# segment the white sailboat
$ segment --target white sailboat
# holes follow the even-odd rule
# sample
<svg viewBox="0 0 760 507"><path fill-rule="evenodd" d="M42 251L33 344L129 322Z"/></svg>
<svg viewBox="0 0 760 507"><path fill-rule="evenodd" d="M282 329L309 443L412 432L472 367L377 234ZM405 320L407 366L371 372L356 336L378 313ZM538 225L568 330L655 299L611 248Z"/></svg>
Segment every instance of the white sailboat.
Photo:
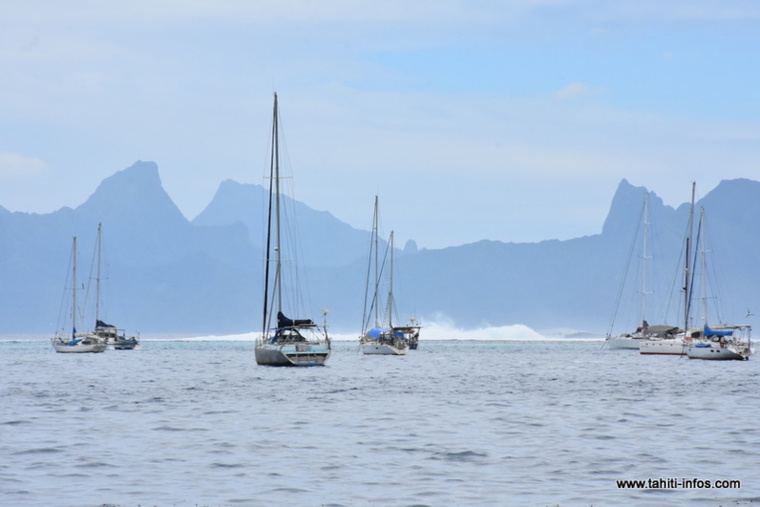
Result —
<svg viewBox="0 0 760 507"><path fill-rule="evenodd" d="M690 331L691 340L685 354L692 359L719 360L747 360L753 353L751 338L751 325L730 325L724 324L712 327L708 324L707 261L707 256L704 209L702 208L700 214L700 220L698 230L701 264L701 275L702 325Z"/></svg>
<svg viewBox="0 0 760 507"><path fill-rule="evenodd" d="M279 146L279 121L277 93L274 98L272 129L272 142L270 162L270 180L266 246L265 251L265 269L262 332L255 345L255 356L257 364L271 366L323 366L331 355L331 345L326 324L320 327L310 319L294 319L286 317L283 311L283 284L281 236L281 208Z"/></svg>
<svg viewBox="0 0 760 507"><path fill-rule="evenodd" d="M687 349L686 355L692 359L719 360L746 360L755 353L751 340L751 325L735 325L733 326L721 326L714 329L704 325L702 337L697 338L693 337L692 343Z"/></svg>
<svg viewBox="0 0 760 507"><path fill-rule="evenodd" d="M139 344L139 339L133 336L127 337L125 329L120 329L110 324L106 323L100 319L101 285L101 267L102 245L102 224L98 223L98 229L96 251L97 259L96 288L96 301L95 318L96 322L93 334L101 338L109 346L116 350L131 350L136 348Z"/></svg>
<svg viewBox="0 0 760 507"><path fill-rule="evenodd" d="M681 356L685 355L691 340L691 336L688 331L690 295L690 287L692 276L691 260L690 259L693 237L693 223L695 192L695 183L692 183L691 200L689 219L687 229L684 251L684 285L683 289L684 293L684 329L674 336L660 337L651 337L640 342L639 350L641 355L676 355Z"/></svg>
<svg viewBox="0 0 760 507"><path fill-rule="evenodd" d="M665 325L650 325L646 320L647 308L647 295L651 293L647 288L647 262L650 257L647 252L649 229L649 193L645 193L642 215L643 232L641 236L642 244L641 265L642 269L641 290L641 324L635 331L612 336L611 331L614 324L614 317L617 313L617 307L614 313L610 329L607 334L605 342L609 350L626 349L638 350L642 340L653 339L666 339L673 338L679 330L677 326ZM621 294L626 281L624 276L621 287Z"/></svg>
<svg viewBox="0 0 760 507"><path fill-rule="evenodd" d="M390 256L388 275L388 290L386 306L382 321L379 301L382 272L387 263L379 261L378 206L378 199L376 195L375 200L371 241L365 295L364 312L360 345L363 354L380 355L406 355L410 349L413 342L417 346L421 326L414 320L405 326L393 325L393 317L396 311L393 293L393 232L391 232L385 257ZM370 274L374 267L374 279L371 284ZM374 325L370 326L370 320L374 317Z"/></svg>
<svg viewBox="0 0 760 507"><path fill-rule="evenodd" d="M74 236L72 250L72 287L71 314L72 328L71 335L67 336L62 333L58 333L50 340L55 351L59 353L97 353L105 351L107 346L104 340L92 333L85 333L77 332L76 328L76 324L78 320L77 295L77 238Z"/></svg>

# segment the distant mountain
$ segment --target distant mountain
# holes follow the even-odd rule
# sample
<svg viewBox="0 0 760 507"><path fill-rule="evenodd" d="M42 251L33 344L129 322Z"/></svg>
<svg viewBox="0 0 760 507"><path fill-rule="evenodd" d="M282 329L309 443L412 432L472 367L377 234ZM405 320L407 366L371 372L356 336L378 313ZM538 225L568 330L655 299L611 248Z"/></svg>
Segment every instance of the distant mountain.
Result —
<svg viewBox="0 0 760 507"><path fill-rule="evenodd" d="M131 328L167 331L205 331L238 329L231 322L249 309L255 283L250 259L254 256L243 225L198 227L189 223L162 188L156 165L150 162L139 162L104 180L91 197L76 209L64 208L49 214L11 213L3 209L0 215L0 277L3 282L0 288L0 332L55 332L68 266L72 236L78 236L80 248L80 281L93 276L91 267L98 223L103 223L103 245L107 276L103 318ZM202 292L206 309L216 309L211 320L199 303L196 290ZM183 321L184 314L191 320Z"/></svg>
<svg viewBox="0 0 760 507"><path fill-rule="evenodd" d="M299 261L308 266L340 267L352 262L368 248L370 236L368 232L355 229L337 219L328 212L315 210L286 196L282 196L282 209L290 215L289 223L296 223L297 231L292 232L300 240ZM210 204L193 220L193 224L199 226L224 226L234 224L241 224L247 227L249 240L256 251L262 251L265 238L264 228L268 199L268 190L258 185L245 185L229 180L221 183ZM367 216L371 217L371 204L369 202Z"/></svg>
<svg viewBox="0 0 760 507"><path fill-rule="evenodd" d="M72 235L79 236L81 281L89 282L98 222L104 225L104 320L141 332L233 333L259 330L262 284L262 248L267 189L224 180L207 208L190 223L163 190L156 164L140 161L104 180L87 201L75 209L64 208L49 214L12 213L0 206L0 333L54 333L63 303ZM644 195L649 194L652 240L648 252L648 269L651 274L649 305L653 322L678 312L681 252L688 213L686 203L673 210L653 193L621 181L600 234L570 240L520 244L486 240L438 250L418 250L412 241L397 254L395 288L402 320L414 314L423 321L446 318L463 327L497 326L521 323L539 330L569 329L604 333L611 320L619 294L641 299L635 288L622 290L623 280L637 275L626 271L626 259L640 257L640 246L633 241L640 227ZM299 256L308 296L315 306L309 316L319 318L322 308L330 309L330 325L335 332L360 332L369 232L352 228L325 211L314 210L300 202L285 199L285 209L298 218ZM698 203L706 212L729 315L738 318L757 305L756 287L760 284L760 271L754 258L760 238L760 183L749 180L724 181ZM633 314L634 301L618 314ZM87 322L93 319L90 295ZM372 211L368 202L368 223Z"/></svg>

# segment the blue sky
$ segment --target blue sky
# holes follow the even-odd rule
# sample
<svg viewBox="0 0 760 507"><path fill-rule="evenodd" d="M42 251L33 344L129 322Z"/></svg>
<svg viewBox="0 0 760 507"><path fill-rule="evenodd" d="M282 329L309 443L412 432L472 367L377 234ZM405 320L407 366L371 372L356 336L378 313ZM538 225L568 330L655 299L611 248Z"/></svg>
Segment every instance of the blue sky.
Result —
<svg viewBox="0 0 760 507"><path fill-rule="evenodd" d="M156 161L167 192L190 220L204 208L223 179L263 184L273 91L279 93L287 156L294 178L295 197L358 228L370 228L373 195L380 194L383 228L396 230L397 240L415 239L421 247L437 248L487 239L520 242L570 238L599 232L618 183L624 178L654 191L672 206L687 200L692 179L703 196L723 178L760 178L760 69L755 60L760 48L760 5L750 1L469 1L198 1L160 0L123 2L26 0L6 2L0 8L0 205L13 211L46 212L84 202L101 180L141 159Z"/></svg>

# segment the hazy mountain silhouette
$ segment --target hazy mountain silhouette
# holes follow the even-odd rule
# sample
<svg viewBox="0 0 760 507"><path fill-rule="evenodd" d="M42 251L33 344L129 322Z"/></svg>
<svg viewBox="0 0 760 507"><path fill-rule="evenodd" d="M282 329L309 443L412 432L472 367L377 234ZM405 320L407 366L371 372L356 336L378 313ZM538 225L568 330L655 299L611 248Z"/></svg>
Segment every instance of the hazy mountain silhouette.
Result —
<svg viewBox="0 0 760 507"><path fill-rule="evenodd" d="M299 261L308 266L340 267L355 260L358 251L362 251L369 242L369 232L358 230L340 221L327 211L317 211L284 195L282 195L282 211L290 216L287 222L291 223L295 221L297 229L293 232L303 247L299 249ZM261 252L266 238L264 228L268 199L268 189L258 185L248 184L241 184L231 180L227 180L221 183L211 202L192 222L195 225L223 226L238 223L247 227L249 240L256 252ZM370 217L371 209L370 203L368 214ZM261 259L261 253L257 259Z"/></svg>
<svg viewBox="0 0 760 507"><path fill-rule="evenodd" d="M64 293L72 236L79 236L80 282L89 281L98 222L103 224L104 274L103 319L134 331L153 332L235 333L259 330L262 284L262 242L267 190L257 185L243 185L230 180L222 182L210 204L190 223L163 189L155 163L140 162L105 179L86 202L74 209L64 208L49 214L12 213L0 206L0 333L54 333L59 315L68 295ZM604 332L609 323L625 272L626 260L638 247L634 242L647 189L620 182L600 234L563 241L554 240L520 244L485 240L457 247L418 250L412 242L397 252L395 289L402 321L413 314L423 320L446 318L465 328L523 323L539 330L562 328ZM358 333L361 322L369 232L352 228L325 211L316 211L297 201L285 200L285 209L297 215L300 258L309 299L315 305L309 316L318 319L323 308L330 309L330 324L335 331ZM749 180L724 181L697 204L706 208L710 233L729 310L729 317L742 318L747 308L755 306L760 270L754 260L760 229L760 183ZM673 210L651 191L649 197L652 236L650 268L656 275L650 285L652 318L664 308L677 316L681 250L689 211L686 203ZM372 204L368 203L368 227ZM683 197L690 192L686 182Z"/></svg>

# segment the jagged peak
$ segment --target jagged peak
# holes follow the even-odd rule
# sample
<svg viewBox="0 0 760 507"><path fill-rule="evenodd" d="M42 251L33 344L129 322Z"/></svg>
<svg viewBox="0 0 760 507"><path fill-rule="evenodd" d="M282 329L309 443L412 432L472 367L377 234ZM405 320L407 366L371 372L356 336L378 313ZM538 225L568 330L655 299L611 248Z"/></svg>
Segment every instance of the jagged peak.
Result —
<svg viewBox="0 0 760 507"><path fill-rule="evenodd" d="M738 179L721 180L717 186L707 194L720 194L732 192L749 193L756 193L760 187L760 182L748 179L749 178L736 178Z"/></svg>
<svg viewBox="0 0 760 507"><path fill-rule="evenodd" d="M160 210L164 216L184 221L184 216L164 189L160 177L156 162L138 160L133 165L114 174L104 179L87 201L77 209L95 208L100 210L99 214L110 216L127 213L134 216L150 213Z"/></svg>
<svg viewBox="0 0 760 507"><path fill-rule="evenodd" d="M755 223L755 218L760 211L760 182L742 178L739 179L723 180L712 190L700 200L700 206L705 205L711 216L722 215L732 209L739 210L743 212L737 215L748 221L747 225Z"/></svg>
<svg viewBox="0 0 760 507"><path fill-rule="evenodd" d="M243 184L231 179L225 179L219 185L211 200L206 206L191 222L196 225L215 225L231 223L231 217L235 217L233 221L249 215L244 210L254 205L255 199L263 195L264 189L258 185L250 184Z"/></svg>
<svg viewBox="0 0 760 507"><path fill-rule="evenodd" d="M403 249L404 253L414 253L418 252L418 247L417 242L412 239L408 239L410 240L407 240Z"/></svg>
<svg viewBox="0 0 760 507"><path fill-rule="evenodd" d="M138 186L143 188L158 187L162 188L162 183L159 174L158 168L156 163L151 161L146 162L138 160L131 166L115 173L111 176L104 179L99 186L98 190L105 187L129 185L131 187Z"/></svg>
<svg viewBox="0 0 760 507"><path fill-rule="evenodd" d="M613 229L625 226L636 214L631 214L630 209L641 209L643 205L645 195L649 194L649 202L650 212L655 209L662 208L664 204L663 200L654 192L649 190L643 186L634 186L627 179L623 178L619 184L612 200L608 214L603 226L603 234L609 232Z"/></svg>
<svg viewBox="0 0 760 507"><path fill-rule="evenodd" d="M230 196L237 196L241 195L245 196L251 194L262 193L266 190L262 186L254 184L244 184L231 179L225 179L220 184L212 200L216 200Z"/></svg>

